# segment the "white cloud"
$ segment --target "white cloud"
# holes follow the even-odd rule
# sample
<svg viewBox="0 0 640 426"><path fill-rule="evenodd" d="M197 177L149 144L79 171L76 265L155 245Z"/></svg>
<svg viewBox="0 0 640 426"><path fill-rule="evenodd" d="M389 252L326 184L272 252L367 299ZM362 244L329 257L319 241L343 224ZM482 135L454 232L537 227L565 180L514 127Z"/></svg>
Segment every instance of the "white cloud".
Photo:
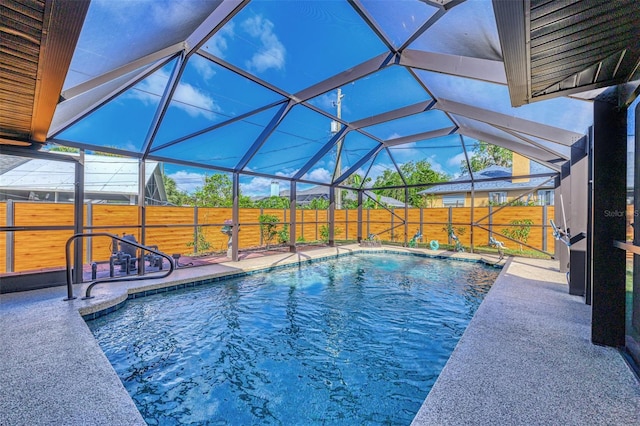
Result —
<svg viewBox="0 0 640 426"><path fill-rule="evenodd" d="M204 176L200 174L192 172L188 172L183 170L180 170L174 173L166 175L173 179L176 183L177 188L190 194L204 185Z"/></svg>
<svg viewBox="0 0 640 426"><path fill-rule="evenodd" d="M452 157L447 160L447 165L452 167L457 166L459 167L462 162L467 160L466 159L464 152L462 152Z"/></svg>
<svg viewBox="0 0 640 426"><path fill-rule="evenodd" d="M221 112L221 108L215 102L212 98L198 90L198 89L191 85L186 83L180 83L177 87L173 99L174 103L173 105L184 110L186 112L193 117L200 115L210 119L213 115L212 112Z"/></svg>
<svg viewBox="0 0 640 426"><path fill-rule="evenodd" d="M317 168L304 175L304 179L324 183L331 182L331 172L324 168Z"/></svg>
<svg viewBox="0 0 640 426"><path fill-rule="evenodd" d="M258 50L246 64L249 69L258 73L261 73L269 69L280 69L284 68L286 50L284 46L273 32L273 23L259 15L249 18L242 23L242 27L250 36L259 40L260 46Z"/></svg>
<svg viewBox="0 0 640 426"><path fill-rule="evenodd" d="M271 184L272 179L267 178L263 177L254 177L247 183L240 183L240 188L242 195L251 196L270 196L270 192Z"/></svg>
<svg viewBox="0 0 640 426"><path fill-rule="evenodd" d="M213 63L206 59L202 58L194 58L198 60L195 60L192 57L190 64L192 64L197 71L200 76L206 81L210 80L216 73Z"/></svg>
<svg viewBox="0 0 640 426"><path fill-rule="evenodd" d="M326 93L317 98L316 102L319 107L326 110L330 110L335 109L335 104L337 96L335 92L331 90L331 92Z"/></svg>
<svg viewBox="0 0 640 426"><path fill-rule="evenodd" d="M150 14L154 22L159 26L167 28L175 28L182 24L193 20L197 15L197 8L194 8L192 0L173 0L164 2L154 1L150 2Z"/></svg>
<svg viewBox="0 0 640 426"><path fill-rule="evenodd" d="M228 40L235 38L235 25L233 21L230 21L221 28L205 45L206 50L208 51L216 57L224 59L226 52L228 49Z"/></svg>
<svg viewBox="0 0 640 426"><path fill-rule="evenodd" d="M207 118L211 118L214 112L220 112L221 108L217 105L213 99L190 84L184 83L180 83L176 89L173 99L175 101L173 105L183 110L193 117L201 115ZM157 102L164 92L166 86L169 79L169 74L163 71L158 71L147 78L137 85L135 90L131 91L127 96L141 101L147 105Z"/></svg>
<svg viewBox="0 0 640 426"><path fill-rule="evenodd" d="M386 139L389 140L395 139L401 137L401 135L396 132L395 132L390 135L388 135L390 136Z"/></svg>
<svg viewBox="0 0 640 426"><path fill-rule="evenodd" d="M436 159L436 154L429 156L428 160L433 170L440 173L448 174L448 173Z"/></svg>
<svg viewBox="0 0 640 426"><path fill-rule="evenodd" d="M168 81L168 73L161 71L159 71L151 75L135 86L135 89L129 92L124 96L140 100L146 105L152 104L158 101L163 94Z"/></svg>

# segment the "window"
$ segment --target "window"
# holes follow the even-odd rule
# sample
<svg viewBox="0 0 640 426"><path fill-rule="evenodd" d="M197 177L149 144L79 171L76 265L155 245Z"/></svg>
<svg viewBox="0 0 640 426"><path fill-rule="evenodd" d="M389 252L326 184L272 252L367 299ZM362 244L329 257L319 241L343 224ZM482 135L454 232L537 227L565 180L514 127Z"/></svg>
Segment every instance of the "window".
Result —
<svg viewBox="0 0 640 426"><path fill-rule="evenodd" d="M539 190L538 193L538 204L541 205L554 205L554 190Z"/></svg>
<svg viewBox="0 0 640 426"><path fill-rule="evenodd" d="M443 207L464 207L465 202L465 198L464 194L456 194L454 195L445 195L442 197L443 203Z"/></svg>
<svg viewBox="0 0 640 426"><path fill-rule="evenodd" d="M490 206L491 205L498 205L505 204L507 201L507 192L501 192L503 191L499 192L490 192L488 197Z"/></svg>

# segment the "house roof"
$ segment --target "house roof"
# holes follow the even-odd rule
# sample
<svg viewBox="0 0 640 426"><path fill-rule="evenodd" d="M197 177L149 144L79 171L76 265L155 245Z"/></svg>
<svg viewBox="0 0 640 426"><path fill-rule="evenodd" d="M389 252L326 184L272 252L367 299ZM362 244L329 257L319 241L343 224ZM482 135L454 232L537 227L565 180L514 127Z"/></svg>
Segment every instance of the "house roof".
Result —
<svg viewBox="0 0 640 426"><path fill-rule="evenodd" d="M541 186L544 188L554 188L554 181L549 176L539 177L532 177L526 182L513 182L511 168L501 166L493 165L474 173L475 182L474 187L474 191L502 191L521 190L523 191ZM471 191L471 186L468 175L462 175L448 184L436 186L420 192L420 194L444 194L466 192ZM531 175L543 174L551 172L547 168L536 163L531 162ZM464 183L456 183L456 181L464 181ZM493 179L491 180L483 180L484 179Z"/></svg>
<svg viewBox="0 0 640 426"><path fill-rule="evenodd" d="M75 167L74 163L42 159L33 159L25 161L20 161L13 167L0 171L0 190L40 191L61 192L74 192L75 186ZM139 191L138 184L138 168L139 160L135 159L86 154L84 163L85 171L85 192L89 194L100 194L137 195ZM159 163L154 161L147 161L145 169L145 184L149 183L154 173L159 167Z"/></svg>

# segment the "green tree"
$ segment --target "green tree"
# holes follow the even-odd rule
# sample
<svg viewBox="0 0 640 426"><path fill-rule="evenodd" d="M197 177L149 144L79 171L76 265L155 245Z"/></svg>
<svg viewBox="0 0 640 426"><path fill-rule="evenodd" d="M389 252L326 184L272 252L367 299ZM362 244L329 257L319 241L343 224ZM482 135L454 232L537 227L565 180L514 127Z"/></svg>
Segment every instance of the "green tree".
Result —
<svg viewBox="0 0 640 426"><path fill-rule="evenodd" d="M195 205L203 207L233 207L233 188L232 181L227 174L214 174L205 177L205 182L202 188L194 192ZM251 199L247 196L239 195L239 206L250 208L255 206Z"/></svg>
<svg viewBox="0 0 640 426"><path fill-rule="evenodd" d="M365 180L360 174L357 173L353 173L345 179L344 183L344 187L345 186L356 188L360 188L363 184L369 183L372 179L368 176Z"/></svg>
<svg viewBox="0 0 640 426"><path fill-rule="evenodd" d="M418 185L449 180L449 175L434 170L431 165L427 160L421 160L416 162L410 161L400 166L400 170L408 185ZM374 183L373 187L404 186L401 176L398 172L387 169L378 177ZM408 191L409 198L408 203L415 207L426 207L426 201L422 195L418 194L420 191L420 187L410 187ZM398 188L394 189L383 189L373 190L377 194L401 200L405 199L405 192L404 188Z"/></svg>
<svg viewBox="0 0 640 426"><path fill-rule="evenodd" d="M482 170L492 165L496 165L506 167L512 167L512 151L505 148L490 144L481 140L477 145L474 146L473 153L469 159L469 165L472 171L474 172ZM465 161L463 159L460 169L463 174L468 174L468 169Z"/></svg>
<svg viewBox="0 0 640 426"><path fill-rule="evenodd" d="M311 200L308 204L307 204L301 207L305 209L325 210L329 208L329 200L322 198L316 198Z"/></svg>
<svg viewBox="0 0 640 426"><path fill-rule="evenodd" d="M520 250L522 253L523 249L522 244L526 244L528 240L533 222L531 219L515 219L509 222L511 226L502 230L503 234L521 243L520 246Z"/></svg>
<svg viewBox="0 0 640 426"><path fill-rule="evenodd" d="M287 209L290 207L290 203L289 198L285 197L275 196L271 196L261 200L255 203L256 207L262 208L277 209Z"/></svg>
<svg viewBox="0 0 640 426"><path fill-rule="evenodd" d="M273 215L265 214L261 214L258 219L260 224L260 230L262 239L268 249L271 242L279 233L278 228L277 230L279 220L277 216Z"/></svg>
<svg viewBox="0 0 640 426"><path fill-rule="evenodd" d="M184 191L178 189L175 180L164 173L162 176L168 202L174 205L181 206L181 205L190 204L192 200L188 194Z"/></svg>

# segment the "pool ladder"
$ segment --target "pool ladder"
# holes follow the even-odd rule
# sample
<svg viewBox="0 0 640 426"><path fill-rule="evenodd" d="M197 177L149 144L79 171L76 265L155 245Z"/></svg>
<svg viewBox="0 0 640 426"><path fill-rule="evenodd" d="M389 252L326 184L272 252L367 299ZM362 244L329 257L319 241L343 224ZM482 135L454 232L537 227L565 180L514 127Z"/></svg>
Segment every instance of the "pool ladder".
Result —
<svg viewBox="0 0 640 426"><path fill-rule="evenodd" d="M66 269L67 291L67 298L62 299L66 301L76 299L73 293L73 284L70 249L73 242L80 238L93 237L108 237L135 247L142 250L167 259L169 263L169 269L164 273L160 275L144 275L133 277L128 276L126 277L98 279L92 281L87 288L85 295L82 299L92 299L91 291L97 284L109 282L135 281L164 278L172 274L175 269L174 259L169 255L136 242L128 240L113 234L100 232L102 233L81 233L75 234L68 239L66 243ZM144 262L144 254L142 253L140 257L140 262Z"/></svg>

